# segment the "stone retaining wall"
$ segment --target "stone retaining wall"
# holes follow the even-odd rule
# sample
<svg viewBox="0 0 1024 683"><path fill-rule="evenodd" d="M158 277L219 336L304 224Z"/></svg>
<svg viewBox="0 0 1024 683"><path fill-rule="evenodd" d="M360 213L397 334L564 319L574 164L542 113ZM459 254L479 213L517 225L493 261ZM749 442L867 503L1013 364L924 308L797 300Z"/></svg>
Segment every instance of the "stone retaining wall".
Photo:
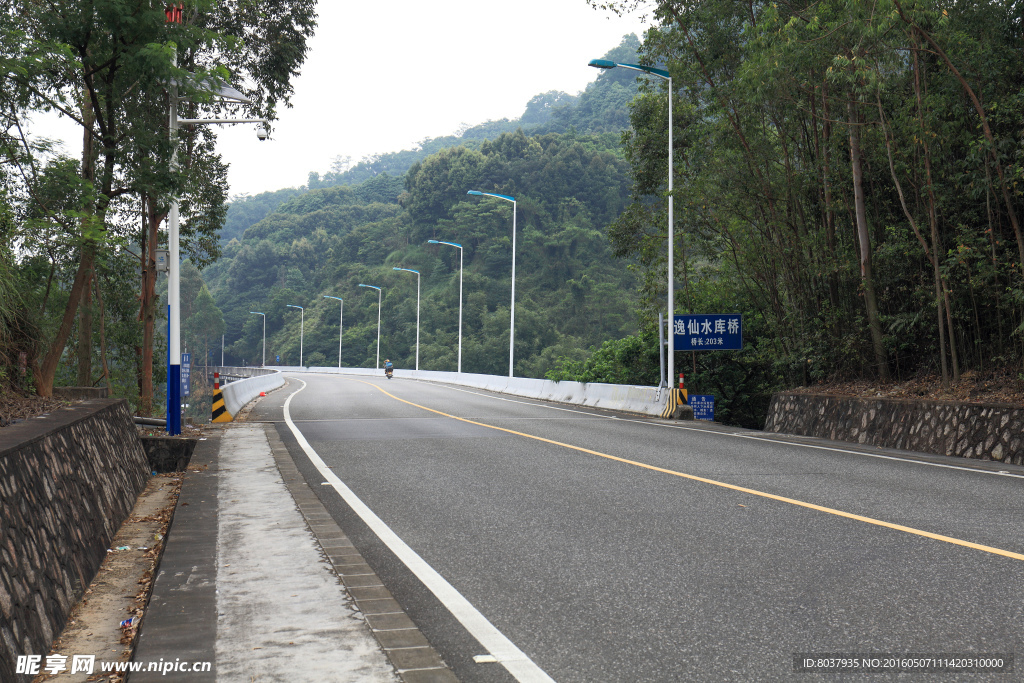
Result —
<svg viewBox="0 0 1024 683"><path fill-rule="evenodd" d="M884 447L1024 465L1024 408L1001 404L980 404L902 399L866 398L800 393L780 393L773 396L766 422L765 431L817 437Z"/></svg>
<svg viewBox="0 0 1024 683"><path fill-rule="evenodd" d="M98 570L115 533L130 512L150 473L126 400L93 399L0 430L0 681L23 681L32 677L14 674L18 655L45 655L62 630L70 612Z"/></svg>

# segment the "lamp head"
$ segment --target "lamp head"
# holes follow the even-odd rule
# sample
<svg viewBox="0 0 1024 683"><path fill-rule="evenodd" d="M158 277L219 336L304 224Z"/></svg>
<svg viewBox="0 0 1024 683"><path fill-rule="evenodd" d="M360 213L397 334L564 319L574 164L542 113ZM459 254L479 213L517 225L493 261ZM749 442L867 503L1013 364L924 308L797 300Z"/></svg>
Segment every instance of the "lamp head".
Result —
<svg viewBox="0 0 1024 683"><path fill-rule="evenodd" d="M428 243L448 245L455 247L462 249L462 245L457 243L445 241L429 240Z"/></svg>
<svg viewBox="0 0 1024 683"><path fill-rule="evenodd" d="M473 191L468 191L467 194L477 196L486 196L490 197L499 198L509 201L514 202L516 201L514 197L491 192Z"/></svg>
<svg viewBox="0 0 1024 683"><path fill-rule="evenodd" d="M604 69L609 69L617 67L622 67L631 70L639 71L658 76L671 81L671 76L668 70L655 67L636 64L624 63L619 63L607 60L600 60L596 59L589 62L589 66Z"/></svg>

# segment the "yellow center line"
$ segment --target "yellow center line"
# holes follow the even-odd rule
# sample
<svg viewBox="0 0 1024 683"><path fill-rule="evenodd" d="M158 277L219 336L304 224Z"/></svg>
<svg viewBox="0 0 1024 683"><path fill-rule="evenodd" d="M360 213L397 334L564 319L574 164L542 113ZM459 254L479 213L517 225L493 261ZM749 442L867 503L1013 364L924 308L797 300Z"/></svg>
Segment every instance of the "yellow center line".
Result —
<svg viewBox="0 0 1024 683"><path fill-rule="evenodd" d="M822 512L939 541L962 546L1018 560L1024 561L1024 554L951 537L835 509L702 477L660 467L553 440L534 435L462 418L397 397L381 387L366 381L350 379L375 388L395 400L420 409L463 422L566 448L588 454L650 470L720 487Z"/></svg>

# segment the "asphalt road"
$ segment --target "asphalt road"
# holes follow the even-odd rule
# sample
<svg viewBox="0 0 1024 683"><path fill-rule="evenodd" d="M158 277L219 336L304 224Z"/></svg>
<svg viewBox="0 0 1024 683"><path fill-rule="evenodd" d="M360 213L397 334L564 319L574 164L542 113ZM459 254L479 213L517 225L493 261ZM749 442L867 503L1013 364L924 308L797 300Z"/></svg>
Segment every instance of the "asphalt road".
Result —
<svg viewBox="0 0 1024 683"><path fill-rule="evenodd" d="M447 608L324 479L284 421L285 400L294 426L336 476L403 541L542 671L558 682L669 681L837 680L835 675L795 673L794 653L1024 654L1024 468L959 469L946 458L901 459L899 453L818 442L804 445L741 429L622 416L411 380L303 375L259 403L250 418L274 422L314 491L462 681L514 681L502 664L473 661L487 650ZM1024 680L1024 661L1010 674L929 674L928 680Z"/></svg>

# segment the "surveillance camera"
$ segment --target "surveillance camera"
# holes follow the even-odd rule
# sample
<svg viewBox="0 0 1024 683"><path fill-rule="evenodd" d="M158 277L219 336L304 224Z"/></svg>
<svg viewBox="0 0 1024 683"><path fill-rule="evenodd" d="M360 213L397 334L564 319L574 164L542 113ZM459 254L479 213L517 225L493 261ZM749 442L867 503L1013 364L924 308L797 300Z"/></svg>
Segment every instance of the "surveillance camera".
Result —
<svg viewBox="0 0 1024 683"><path fill-rule="evenodd" d="M256 132L257 136L260 141L264 141L269 137L269 133L266 127L261 125L257 128Z"/></svg>

